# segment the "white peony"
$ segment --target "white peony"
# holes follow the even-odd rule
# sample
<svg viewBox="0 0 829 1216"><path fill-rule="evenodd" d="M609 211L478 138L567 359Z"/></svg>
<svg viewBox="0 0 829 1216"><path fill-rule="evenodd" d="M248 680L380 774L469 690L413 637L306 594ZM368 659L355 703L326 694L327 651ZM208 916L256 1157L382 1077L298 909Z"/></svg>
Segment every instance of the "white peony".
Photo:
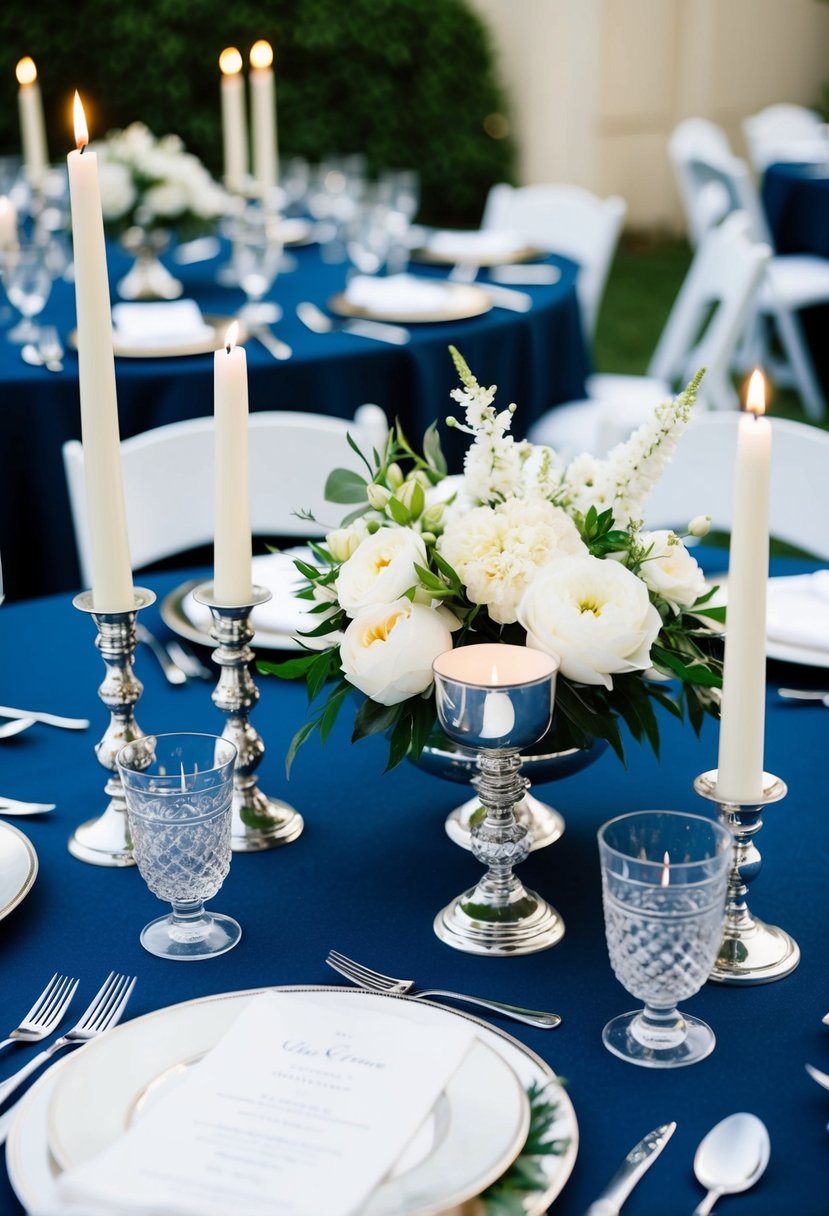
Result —
<svg viewBox="0 0 829 1216"><path fill-rule="evenodd" d="M561 675L584 684L602 684L609 689L613 687L611 675L646 670L650 665L650 648L660 631L661 617L650 601L647 588L641 579L619 563L584 555L555 559L530 585L519 607L518 619L527 631L527 644L561 658Z"/></svg>
<svg viewBox="0 0 829 1216"><path fill-rule="evenodd" d="M336 584L339 603L350 616L368 605L392 602L420 582L414 567L416 563L426 567L427 559L425 544L418 533L402 528L380 528L377 532L367 537L340 568Z"/></svg>
<svg viewBox="0 0 829 1216"><path fill-rule="evenodd" d="M707 589L705 578L696 560L688 551L680 538L670 531L641 532L637 539L648 553L641 564L639 576L652 591L668 604L675 613L684 607L691 607Z"/></svg>
<svg viewBox="0 0 829 1216"><path fill-rule="evenodd" d="M558 554L583 554L586 549L573 522L563 510L542 499L510 499L493 507L478 507L455 516L447 524L439 543L440 553L458 574L472 602L486 605L490 617L499 624L514 623L518 618L518 606L525 592L542 567Z"/></svg>
<svg viewBox="0 0 829 1216"><path fill-rule="evenodd" d="M451 634L441 614L432 608L402 598L390 603L375 604L359 613L346 629L340 645L341 668L347 680L373 700L384 705L394 705L429 689L433 680L432 665L437 656L452 648Z"/></svg>

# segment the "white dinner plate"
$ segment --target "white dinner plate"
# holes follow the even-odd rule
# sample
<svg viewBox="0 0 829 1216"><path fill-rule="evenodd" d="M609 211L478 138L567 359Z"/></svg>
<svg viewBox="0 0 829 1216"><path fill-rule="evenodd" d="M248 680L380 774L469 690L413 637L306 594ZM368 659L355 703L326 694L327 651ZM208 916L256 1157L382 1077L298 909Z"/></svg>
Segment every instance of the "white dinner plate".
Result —
<svg viewBox="0 0 829 1216"><path fill-rule="evenodd" d="M382 1183L363 1210L363 1216L406 1216L440 1212L480 1192L509 1166L526 1138L528 1112L524 1090L531 1084L550 1085L560 1113L551 1136L563 1143L563 1152L538 1159L547 1181L544 1193L534 1191L526 1212L540 1216L563 1186L573 1167L577 1151L578 1131L573 1108L550 1067L512 1037L470 1015L411 998L368 993L355 989L289 986L276 991L301 994L328 1006L359 1000L368 1008L431 1026L461 1018L476 1025L478 1043L434 1110L430 1130L420 1137L420 1159L408 1151L396 1174ZM49 1148L50 1136L56 1153L64 1160L80 1161L119 1134L141 1105L152 1100L152 1080L209 1049L257 990L197 999L129 1021L52 1068L27 1092L6 1144L8 1173L16 1194L27 1209L53 1205L60 1192L56 1183L61 1170ZM412 1207L414 1189L419 1197Z"/></svg>
<svg viewBox="0 0 829 1216"><path fill-rule="evenodd" d="M492 307L492 300L482 288L461 283L433 281L429 280L428 287L436 289L434 302L429 308L407 307L403 296L399 301L391 298L388 304L378 303L371 306L359 306L348 299L345 293L338 293L329 299L328 306L335 314L349 318L353 317L404 324L421 323L440 323L476 317L488 312Z"/></svg>
<svg viewBox="0 0 829 1216"><path fill-rule="evenodd" d="M35 850L28 838L18 829L0 820L0 920L8 915L26 896L34 883L38 869L38 860Z"/></svg>
<svg viewBox="0 0 829 1216"><path fill-rule="evenodd" d="M296 599L295 594L304 584L305 580L294 564L294 557L300 557L313 563L315 559L309 549L304 546L282 552L258 556L253 559L252 567L253 583L267 588L272 591L273 600L254 609L250 617L255 630L252 644L256 649L293 650L329 646L333 635L305 639L301 643L297 638L298 631L314 629L320 622L320 616L308 612L314 602ZM212 621L209 609L195 600L193 593L203 580L188 580L167 595L160 606L161 617L172 631L189 640L205 646L214 646L210 631Z"/></svg>
<svg viewBox="0 0 829 1216"><path fill-rule="evenodd" d="M141 359L154 358L181 357L213 353L223 345L227 329L234 320L239 324L236 344L242 344L249 337L246 325L237 318L227 315L204 314L205 329L202 335L191 337L174 336L168 341L160 341L156 344L143 343L113 329L113 352L118 357ZM68 344L77 350L78 339L77 330L72 330L68 336Z"/></svg>
<svg viewBox="0 0 829 1216"><path fill-rule="evenodd" d="M825 645L797 643L774 636L776 621L784 628L787 620L795 619L808 609L813 609L815 597L807 591L809 575L771 577L768 582L767 593L767 627L766 654L769 658L794 664L814 667L829 668L829 597L825 604L826 636ZM717 584L719 589L711 604L727 604L727 575L708 577L709 584Z"/></svg>

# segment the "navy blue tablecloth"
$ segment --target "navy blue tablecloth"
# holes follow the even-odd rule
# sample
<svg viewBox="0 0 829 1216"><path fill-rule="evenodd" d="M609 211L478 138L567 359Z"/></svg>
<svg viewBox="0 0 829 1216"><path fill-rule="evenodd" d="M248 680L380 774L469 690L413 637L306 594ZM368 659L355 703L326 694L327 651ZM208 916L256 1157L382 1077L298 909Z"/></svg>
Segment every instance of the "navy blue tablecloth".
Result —
<svg viewBox="0 0 829 1216"><path fill-rule="evenodd" d="M777 254L813 254L829 258L829 172L825 167L795 163L776 163L766 169L762 184L762 199ZM804 310L800 316L813 361L825 394L829 398L829 354L827 350L827 335L829 331L829 303Z"/></svg>
<svg viewBox="0 0 829 1216"><path fill-rule="evenodd" d="M527 314L495 309L483 316L451 323L413 325L411 344L401 348L340 333L320 336L305 329L294 314L297 301L308 299L322 305L345 285L346 265L323 263L316 246L291 250L298 266L278 279L271 295L285 310L277 331L295 350L291 361L278 363L255 341L247 342L251 410L300 410L350 417L361 403L373 401L402 423L413 442L418 442L429 423L449 413L449 392L458 382L446 347L452 342L460 348L482 383L500 385L503 402L520 404L513 428L518 435L544 411L564 401L583 396L588 363L574 286L577 267L570 261L550 258L563 271L556 285L527 288L534 305ZM79 577L61 455L63 442L80 437L77 356L69 351L62 374L24 365L18 349L0 337L0 551L8 599L76 587ZM116 363L121 438L177 420L213 412L212 354L182 358L149 359L119 358ZM186 266L168 263L183 282L186 295L197 300L205 313L231 316L244 302L242 291L216 286L216 271L229 256L226 247L217 260ZM58 281L42 318L56 324L65 338L74 325L74 295L72 286ZM116 247L109 248L109 265L114 283L129 265ZM447 450L457 467L464 445L456 432L446 437ZM417 272L440 277L446 271L423 266Z"/></svg>
<svg viewBox="0 0 829 1216"><path fill-rule="evenodd" d="M554 949L527 958L485 959L453 951L433 936L432 919L439 908L478 878L479 866L444 835L443 820L463 791L407 764L384 776L383 741L349 742L348 713L324 748L312 741L300 754L288 785L283 774L284 749L307 709L303 688L258 676L262 697L254 716L268 746L259 779L265 791L290 799L303 813L307 825L301 839L280 851L234 856L229 876L211 905L238 917L245 933L237 949L213 961L184 966L153 958L139 946L138 930L161 910L135 869L111 870L84 865L68 855L65 843L74 826L102 810L102 773L91 751L106 722L95 691L103 673L91 622L62 595L0 610L0 701L93 718L92 730L78 735L39 726L0 744L0 791L7 796L58 802L51 815L18 822L37 848L41 870L31 894L0 925L0 1033L12 1028L55 969L80 976L85 999L113 967L140 977L128 1012L134 1016L187 998L260 985L332 982L323 957L333 947L377 967L428 983L560 1011L564 1024L551 1033L502 1023L564 1074L580 1123L580 1151L571 1178L553 1208L556 1216L580 1216L636 1139L665 1120L676 1119L678 1132L625 1206L626 1216L668 1216L690 1212L703 1195L691 1172L695 1147L713 1123L736 1110L754 1111L769 1127L773 1154L766 1174L739 1209L752 1216L819 1216L826 1211L829 1098L804 1072L806 1061L829 1071L829 1031L820 1021L829 1008L825 919L829 833L822 759L829 743L829 713L820 706L785 705L775 694L777 683L821 683L829 672L770 665L766 767L789 782L789 796L770 810L758 842L766 863L750 899L755 914L792 932L802 948L802 962L792 976L771 985L743 988L708 985L684 1006L710 1023L718 1036L714 1054L696 1066L663 1072L630 1066L607 1053L599 1039L605 1021L637 1004L612 977L605 946L596 835L599 825L618 813L645 807L712 813L691 789L694 776L716 765L717 724L707 722L700 739L670 718L662 721L662 762L631 744L626 768L607 752L590 768L539 790L565 814L565 837L525 862L521 876L556 905L567 924L566 938ZM171 689L143 648L136 665L145 688L137 716L145 730L220 730L222 721L205 682ZM15 1070L36 1048L14 1047L0 1059L0 1079ZM11 1215L20 1210L0 1170L0 1211ZM166 575L149 582L162 595L182 576ZM147 623L158 624L157 607L145 612Z"/></svg>

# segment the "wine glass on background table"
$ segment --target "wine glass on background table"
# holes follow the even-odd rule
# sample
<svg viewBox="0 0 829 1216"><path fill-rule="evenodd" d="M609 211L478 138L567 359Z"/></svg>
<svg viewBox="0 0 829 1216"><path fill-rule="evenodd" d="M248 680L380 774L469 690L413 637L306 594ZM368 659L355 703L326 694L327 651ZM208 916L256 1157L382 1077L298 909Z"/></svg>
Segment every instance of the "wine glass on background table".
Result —
<svg viewBox="0 0 829 1216"><path fill-rule="evenodd" d="M147 924L140 935L141 944L151 953L164 958L184 960L204 959L226 952L239 942L242 928L231 917L206 911L203 902L216 894L229 870L231 855L233 772L237 749L230 741L210 734L173 733L142 737L124 746L116 757L127 806L127 818L136 866L153 894L172 904L172 913Z"/></svg>
<svg viewBox="0 0 829 1216"><path fill-rule="evenodd" d="M663 811L644 811L620 816L603 825L598 833L607 946L614 975L627 991L645 1003L644 1008L613 1018L604 1028L602 1038L609 1051L627 1061L649 1067L676 1067L697 1062L710 1054L715 1044L715 1034L705 1022L679 1012L676 1005L698 992L711 972L723 936L727 879L732 853L732 834L720 824L700 816Z"/></svg>
<svg viewBox="0 0 829 1216"><path fill-rule="evenodd" d="M232 263L238 283L246 297L246 302L237 315L250 325L268 325L280 319L282 311L278 304L264 299L274 286L281 267L283 248L280 232L280 218L278 213L250 208L245 214L237 218L230 228L230 237L232 244Z"/></svg>
<svg viewBox="0 0 829 1216"><path fill-rule="evenodd" d="M0 254L0 275L8 300L21 317L20 322L5 335L9 341L19 344L37 343L40 335L40 330L35 320L43 311L51 293L53 278L48 259L46 246L35 242L3 250Z"/></svg>

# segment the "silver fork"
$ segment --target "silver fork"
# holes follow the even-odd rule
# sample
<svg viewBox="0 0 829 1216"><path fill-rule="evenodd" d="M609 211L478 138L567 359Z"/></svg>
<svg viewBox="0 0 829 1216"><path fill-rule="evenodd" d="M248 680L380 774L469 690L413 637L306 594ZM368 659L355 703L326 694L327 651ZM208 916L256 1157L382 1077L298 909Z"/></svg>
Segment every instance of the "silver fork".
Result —
<svg viewBox="0 0 829 1216"><path fill-rule="evenodd" d="M332 949L325 960L330 967L362 989L400 995L409 995L415 998L436 997L481 1007L536 1027L549 1029L557 1027L562 1019L558 1014L526 1008L498 1001L440 989L419 989L415 992L415 981L387 975L360 964Z"/></svg>
<svg viewBox="0 0 829 1216"><path fill-rule="evenodd" d="M34 1042L42 1040L59 1024L78 986L78 980L55 973L20 1023L5 1040L0 1041L0 1050L15 1042Z"/></svg>
<svg viewBox="0 0 829 1216"><path fill-rule="evenodd" d="M109 976L75 1026L39 1053L23 1067L0 1085L0 1105L19 1087L24 1080L62 1048L83 1044L116 1024L120 1019L135 985L135 978L111 972Z"/></svg>

